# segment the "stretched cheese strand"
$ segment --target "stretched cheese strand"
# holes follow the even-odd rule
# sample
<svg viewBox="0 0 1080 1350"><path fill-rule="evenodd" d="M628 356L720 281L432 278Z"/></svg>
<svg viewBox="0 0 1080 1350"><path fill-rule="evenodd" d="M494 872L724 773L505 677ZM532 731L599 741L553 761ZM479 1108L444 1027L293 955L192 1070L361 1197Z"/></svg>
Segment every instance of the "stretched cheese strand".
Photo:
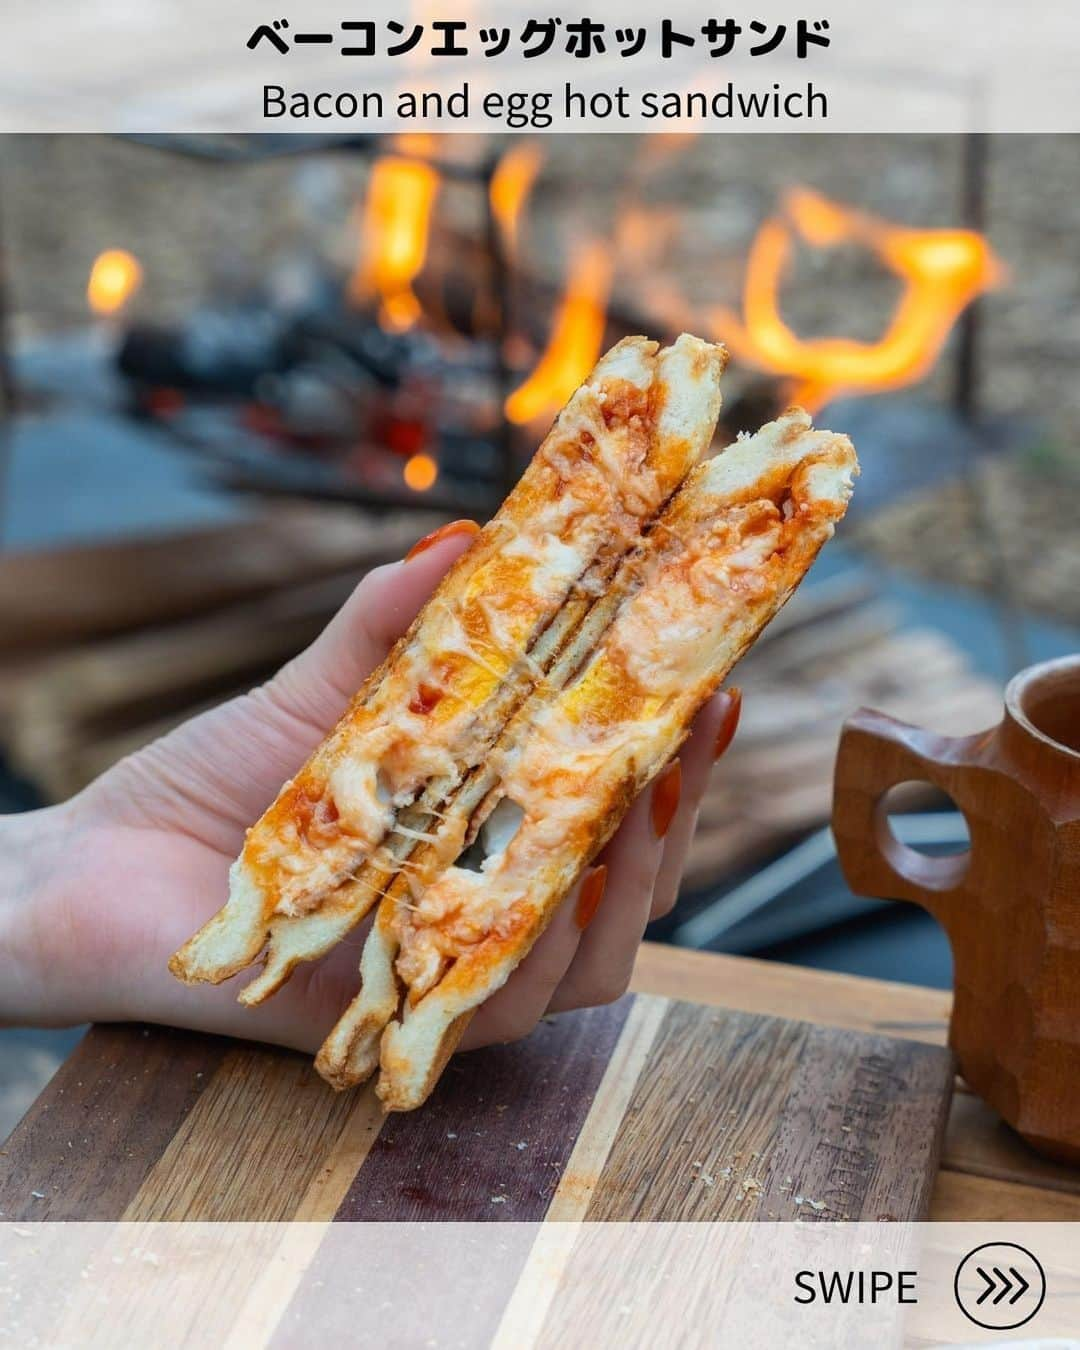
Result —
<svg viewBox="0 0 1080 1350"><path fill-rule="evenodd" d="M807 415L795 410L694 471L616 587L625 596L612 624L573 680L547 704L529 703L501 740L491 767L505 801L513 802L522 821L508 843L489 854L478 872L456 865L443 868L410 906L385 903L361 964L381 1013L393 1016L397 1005L387 997L388 956L408 992L402 1017L382 1034L380 1092L389 1109L410 1109L425 1098L474 1008L500 986L531 947L577 876L614 830L632 799L679 747L694 714L795 588L846 508L857 461L847 439L811 429ZM336 1029L320 1057L320 1070L332 1066L337 1086L371 1063L372 1022L368 1019L347 1063L328 1064L327 1047L348 1040ZM342 1021L362 1022L364 990Z"/></svg>
<svg viewBox="0 0 1080 1350"><path fill-rule="evenodd" d="M440 797L453 790L499 729L497 709L506 717L537 677L530 648L595 561L624 555L709 442L718 411L717 381L725 360L723 350L685 335L663 352L645 338L626 339L611 350L568 404L511 496L444 581L380 670L371 677L332 732L252 829L231 872L229 902L169 963L180 979L220 982L254 961L273 927L272 968L248 1002L273 991L299 958L320 952L365 913L381 889L365 876L321 923L318 911L370 861L384 879L400 859L386 844L400 813L436 782ZM309 932L288 932L287 923L316 915Z"/></svg>

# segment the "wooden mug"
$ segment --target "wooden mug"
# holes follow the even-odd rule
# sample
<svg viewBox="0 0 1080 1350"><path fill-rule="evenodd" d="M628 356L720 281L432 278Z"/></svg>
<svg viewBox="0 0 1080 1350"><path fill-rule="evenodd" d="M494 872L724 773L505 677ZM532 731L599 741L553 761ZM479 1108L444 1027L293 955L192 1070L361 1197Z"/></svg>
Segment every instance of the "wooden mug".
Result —
<svg viewBox="0 0 1080 1350"><path fill-rule="evenodd" d="M1035 1148L1061 1160L1080 1163L1080 654L1028 668L1008 683L1003 721L990 731L962 738L941 737L864 708L847 721L841 735L834 784L833 827L841 867L851 889L861 895L914 901L936 917L948 933L953 955L955 995L949 1039L966 1082ZM884 799L890 787L909 780L928 781L948 794L967 818L970 850L958 856L932 858L904 846L891 831Z"/></svg>

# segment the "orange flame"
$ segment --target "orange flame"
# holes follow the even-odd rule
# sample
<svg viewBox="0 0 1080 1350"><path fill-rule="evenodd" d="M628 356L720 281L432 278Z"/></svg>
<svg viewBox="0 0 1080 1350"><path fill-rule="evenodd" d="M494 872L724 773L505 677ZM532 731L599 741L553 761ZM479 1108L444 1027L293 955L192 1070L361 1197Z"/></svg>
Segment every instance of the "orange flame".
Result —
<svg viewBox="0 0 1080 1350"><path fill-rule="evenodd" d="M517 255L521 212L543 163L543 155L536 143L520 142L507 150L500 160L491 179L490 190L491 207L501 231L507 252L511 258Z"/></svg>
<svg viewBox="0 0 1080 1350"><path fill-rule="evenodd" d="M427 253L431 215L441 180L436 169L420 160L391 154L378 159L373 169L363 212L361 239L366 253L349 282L349 299L360 304L376 296L380 299L379 320L390 331L404 331L416 324L423 310L412 286L423 267ZM430 135L407 135L398 137L395 146L406 155L431 155L435 142Z"/></svg>
<svg viewBox="0 0 1080 1350"><path fill-rule="evenodd" d="M1004 281L1006 270L982 235L963 229L918 230L896 225L831 201L807 189L795 189L785 196L785 214L764 221L751 247L745 279L742 320L729 310L714 310L710 317L715 331L739 357L797 382L792 398L813 410L839 392L883 390L903 386L925 376L940 352L957 317L976 297ZM819 249L856 241L871 250L903 283L903 291L882 337L872 344L839 337L800 338L782 319L779 309L779 290L796 235Z"/></svg>
<svg viewBox="0 0 1080 1350"><path fill-rule="evenodd" d="M438 465L434 458L424 453L416 453L407 460L403 467L403 477L407 486L414 491L421 492L430 489L438 479Z"/></svg>
<svg viewBox="0 0 1080 1350"><path fill-rule="evenodd" d="M593 239L578 246L571 259L566 291L557 311L548 345L530 375L506 400L505 415L514 424L525 424L543 414L557 412L581 383L598 358L604 338L606 320L605 309L611 281L610 253L602 243Z"/></svg>
<svg viewBox="0 0 1080 1350"><path fill-rule="evenodd" d="M99 315L113 314L119 312L140 287L143 277L143 271L140 263L132 254L122 249L111 249L103 252L95 259L89 275L87 287L87 299L92 312Z"/></svg>

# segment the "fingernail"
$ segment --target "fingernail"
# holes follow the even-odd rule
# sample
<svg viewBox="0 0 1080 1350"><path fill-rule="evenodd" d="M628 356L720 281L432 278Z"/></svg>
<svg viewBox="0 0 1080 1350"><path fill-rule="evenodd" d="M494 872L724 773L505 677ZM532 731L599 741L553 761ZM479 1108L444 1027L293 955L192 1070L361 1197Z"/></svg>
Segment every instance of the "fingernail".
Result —
<svg viewBox="0 0 1080 1350"><path fill-rule="evenodd" d="M731 687L722 694L728 701L714 746L714 760L719 759L729 747L734 737L739 722L742 701L741 690L737 687Z"/></svg>
<svg viewBox="0 0 1080 1350"><path fill-rule="evenodd" d="M599 906L605 890L608 870L606 865L599 865L586 876L580 889L575 916L578 927L582 930L586 929L594 918Z"/></svg>
<svg viewBox="0 0 1080 1350"><path fill-rule="evenodd" d="M446 539L458 535L468 535L474 537L480 533L480 527L476 522L469 519L461 519L445 524L423 537L415 543L405 556L405 561L409 561Z"/></svg>
<svg viewBox="0 0 1080 1350"><path fill-rule="evenodd" d="M676 758L661 773L654 784L651 802L651 816L653 828L657 839L663 839L668 831L679 805L681 794L681 762Z"/></svg>

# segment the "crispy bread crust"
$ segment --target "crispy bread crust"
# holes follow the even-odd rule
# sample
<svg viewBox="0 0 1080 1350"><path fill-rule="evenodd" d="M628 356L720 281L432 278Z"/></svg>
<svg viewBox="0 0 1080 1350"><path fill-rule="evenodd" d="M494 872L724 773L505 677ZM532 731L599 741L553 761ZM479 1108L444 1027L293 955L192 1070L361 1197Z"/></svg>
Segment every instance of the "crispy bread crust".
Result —
<svg viewBox="0 0 1080 1350"><path fill-rule="evenodd" d="M412 850L401 829L427 832L428 810L438 808L494 743L502 727L544 673L532 653L556 618L571 629L590 606L581 584L602 588L623 555L709 443L719 407L717 382L727 358L724 350L685 335L669 349L643 338L627 338L608 353L569 403L501 510L444 579L410 628L354 698L339 723L251 830L231 874L229 903L169 961L181 980L221 982L253 963L270 938L266 968L240 997L256 1004L280 986L298 962L322 954L363 918Z"/></svg>

